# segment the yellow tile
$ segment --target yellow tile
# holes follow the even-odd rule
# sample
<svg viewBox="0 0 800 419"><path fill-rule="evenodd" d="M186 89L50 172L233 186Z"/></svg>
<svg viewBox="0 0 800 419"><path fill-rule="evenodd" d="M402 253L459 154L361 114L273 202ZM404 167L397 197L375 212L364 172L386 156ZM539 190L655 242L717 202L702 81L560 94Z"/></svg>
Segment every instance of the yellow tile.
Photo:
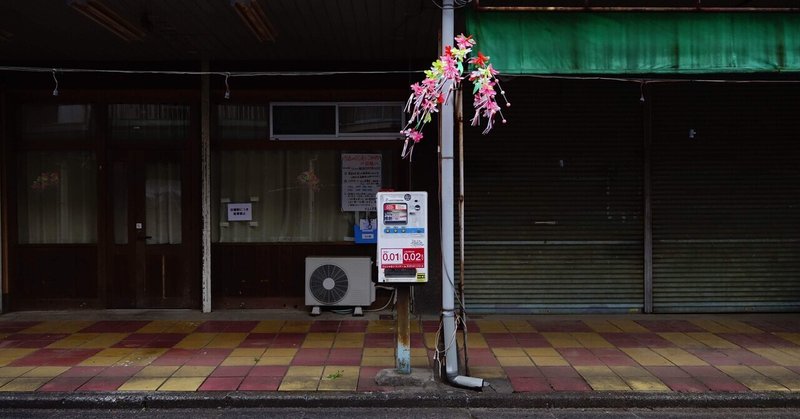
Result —
<svg viewBox="0 0 800 419"><path fill-rule="evenodd" d="M635 391L672 391L669 387L655 377L634 377L630 378L624 377L623 379L630 388Z"/></svg>
<svg viewBox="0 0 800 419"><path fill-rule="evenodd" d="M13 379L1 387L0 388L0 392L27 392L34 391L49 381L50 381L50 378L17 377Z"/></svg>
<svg viewBox="0 0 800 419"><path fill-rule="evenodd" d="M580 348L584 347L569 333L557 332L548 332L546 333L542 333L542 336L546 338L554 348Z"/></svg>
<svg viewBox="0 0 800 419"><path fill-rule="evenodd" d="M488 348L488 344L485 339L483 335L479 333L468 333L467 337L468 347L471 348Z"/></svg>
<svg viewBox="0 0 800 419"><path fill-rule="evenodd" d="M619 348L624 352L642 366L675 366L671 362L652 350L647 348Z"/></svg>
<svg viewBox="0 0 800 419"><path fill-rule="evenodd" d="M221 366L251 366L256 365L257 362L260 361L260 358L254 357L232 357L228 356L221 364Z"/></svg>
<svg viewBox="0 0 800 419"><path fill-rule="evenodd" d="M22 375L22 377L37 378L52 378L56 377L60 375L69 369L69 367L53 366L39 366L41 367L36 367Z"/></svg>
<svg viewBox="0 0 800 419"><path fill-rule="evenodd" d="M643 368L638 366L608 366L614 373L623 378L646 377L654 377L650 372Z"/></svg>
<svg viewBox="0 0 800 419"><path fill-rule="evenodd" d="M204 347L217 335L214 333L193 333L187 336L174 346L175 348L184 349L199 349Z"/></svg>
<svg viewBox="0 0 800 419"><path fill-rule="evenodd" d="M173 375L179 368L179 366L147 366L138 372L135 376L140 377L169 377Z"/></svg>
<svg viewBox="0 0 800 419"><path fill-rule="evenodd" d="M99 334L95 333L77 333L69 335L64 338L50 344L46 348L65 349L80 348L92 341L93 339L97 338Z"/></svg>
<svg viewBox="0 0 800 419"><path fill-rule="evenodd" d="M752 348L749 350L782 366L786 366L795 367L800 366L800 357L794 356L781 350L774 348Z"/></svg>
<svg viewBox="0 0 800 419"><path fill-rule="evenodd" d="M474 367L470 367L470 373L472 376L484 378L507 378L505 371L502 367L482 366L476 366Z"/></svg>
<svg viewBox="0 0 800 419"><path fill-rule="evenodd" d="M160 391L196 391L204 381L206 377L170 377L157 389Z"/></svg>
<svg viewBox="0 0 800 419"><path fill-rule="evenodd" d="M315 332L306 334L305 341L333 341L336 337L337 333L325 333Z"/></svg>
<svg viewBox="0 0 800 419"><path fill-rule="evenodd" d="M387 356L394 357L396 351L392 348L364 348L363 352L363 356L368 357L374 357Z"/></svg>
<svg viewBox="0 0 800 419"><path fill-rule="evenodd" d="M797 345L800 345L800 333L775 333L775 335L781 338L791 342Z"/></svg>
<svg viewBox="0 0 800 419"><path fill-rule="evenodd" d="M535 328L528 322L524 320L506 320L501 321L507 330L513 333L529 333L536 332Z"/></svg>
<svg viewBox="0 0 800 419"><path fill-rule="evenodd" d="M266 320L264 321L260 321L256 327L250 333L278 333L284 325L285 321L281 320Z"/></svg>
<svg viewBox="0 0 800 419"><path fill-rule="evenodd" d="M717 368L734 379L747 387L753 391L788 391L790 390L771 379L746 366L718 366Z"/></svg>
<svg viewBox="0 0 800 419"><path fill-rule="evenodd" d="M212 373L215 368L214 366L190 366L184 365L174 372L173 377L200 377L204 378L208 376Z"/></svg>
<svg viewBox="0 0 800 419"><path fill-rule="evenodd" d="M413 357L412 355L411 362L411 367L414 368L428 368L432 367L428 358L429 357Z"/></svg>
<svg viewBox="0 0 800 419"><path fill-rule="evenodd" d="M301 345L301 348L308 349L328 349L332 347L334 342L333 339L329 340L310 340L306 339Z"/></svg>
<svg viewBox="0 0 800 419"><path fill-rule="evenodd" d="M286 321L280 331L282 333L304 333L308 332L312 323L311 321Z"/></svg>
<svg viewBox="0 0 800 419"><path fill-rule="evenodd" d="M21 333L75 333L95 323L91 321L46 321L21 331Z"/></svg>
<svg viewBox="0 0 800 419"><path fill-rule="evenodd" d="M293 357L297 352L297 348L268 348L262 356L269 357Z"/></svg>
<svg viewBox="0 0 800 419"><path fill-rule="evenodd" d="M129 355L124 357L117 363L118 365L133 366L146 366L150 364L154 361L168 349L165 348L149 348L145 349L139 349Z"/></svg>
<svg viewBox="0 0 800 419"><path fill-rule="evenodd" d="M588 325L591 329L598 333L620 333L623 331L612 323L606 320L584 320L584 323Z"/></svg>
<svg viewBox="0 0 800 419"><path fill-rule="evenodd" d="M263 366L267 365L276 366L286 366L290 365L293 359L293 356L286 357L284 356L264 356L258 360L256 364L258 366Z"/></svg>
<svg viewBox="0 0 800 419"><path fill-rule="evenodd" d="M360 368L356 366L325 366L318 389L330 391L334 390L343 391L356 391Z"/></svg>
<svg viewBox="0 0 800 419"><path fill-rule="evenodd" d="M522 348L492 348L493 354L497 357L524 357L527 355Z"/></svg>
<svg viewBox="0 0 800 419"><path fill-rule="evenodd" d="M238 348L233 350L229 356L232 357L248 357L259 358L265 353L265 349L257 348Z"/></svg>
<svg viewBox="0 0 800 419"><path fill-rule="evenodd" d="M28 366L24 367L0 367L0 377L9 377L13 378L21 376L34 368L33 366Z"/></svg>
<svg viewBox="0 0 800 419"><path fill-rule="evenodd" d="M613 348L614 346L596 333L577 332L571 334L579 344L586 348Z"/></svg>
<svg viewBox="0 0 800 419"><path fill-rule="evenodd" d="M478 325L480 333L493 333L508 332L508 330L505 326L501 321L493 320L488 320L480 319L474 321Z"/></svg>
<svg viewBox="0 0 800 419"><path fill-rule="evenodd" d="M740 347L722 338L711 333L691 332L686 335L706 345L711 348L718 349L735 349Z"/></svg>
<svg viewBox="0 0 800 419"><path fill-rule="evenodd" d="M594 390L601 391L628 391L632 389L623 380L607 367L603 366L576 366L575 369L586 381Z"/></svg>
<svg viewBox="0 0 800 419"><path fill-rule="evenodd" d="M292 366L287 370L286 377L321 377L324 367L322 366Z"/></svg>
<svg viewBox="0 0 800 419"><path fill-rule="evenodd" d="M560 357L531 357L533 361L536 366L568 366L571 364L564 359Z"/></svg>
<svg viewBox="0 0 800 419"><path fill-rule="evenodd" d="M354 378L348 379L343 379L327 380L323 378L319 383L317 390L322 391L356 391L357 389L358 377Z"/></svg>
<svg viewBox="0 0 800 419"><path fill-rule="evenodd" d="M38 349L20 348L2 348L0 351L0 358L7 359L18 359L28 355L36 351Z"/></svg>
<svg viewBox="0 0 800 419"><path fill-rule="evenodd" d="M679 347L685 349L697 349L708 348L708 346L684 333L671 332L667 333L659 333L658 335L674 344Z"/></svg>
<svg viewBox="0 0 800 419"><path fill-rule="evenodd" d="M556 349L552 348L545 348L536 347L532 348L524 348L524 350L529 356L534 357L534 356L539 357L561 357L560 353Z"/></svg>
<svg viewBox="0 0 800 419"><path fill-rule="evenodd" d="M238 347L241 343L247 337L247 333L219 333L210 341L208 343L205 347L210 348L234 348Z"/></svg>
<svg viewBox="0 0 800 419"><path fill-rule="evenodd" d="M391 320L369 320L367 327L367 333L391 333L395 332L395 321Z"/></svg>
<svg viewBox="0 0 800 419"><path fill-rule="evenodd" d="M516 366L535 366L531 359L526 356L522 357L514 357L512 356L508 357L504 356L502 357L498 356L497 359L501 366L505 367Z"/></svg>
<svg viewBox="0 0 800 419"><path fill-rule="evenodd" d="M674 364L681 367L688 366L704 366L709 365L705 361L680 348L653 348L654 351Z"/></svg>
<svg viewBox="0 0 800 419"><path fill-rule="evenodd" d="M114 365L124 357L109 357L93 356L77 364L80 366L102 366L106 367Z"/></svg>
<svg viewBox="0 0 800 419"><path fill-rule="evenodd" d="M109 348L122 340L130 334L124 333L99 333L94 337L86 342L79 347L86 349L94 349Z"/></svg>
<svg viewBox="0 0 800 419"><path fill-rule="evenodd" d="M737 333L736 331L725 325L713 320L704 318L702 319L693 319L689 321L711 333L717 334L720 333Z"/></svg>
<svg viewBox="0 0 800 419"><path fill-rule="evenodd" d="M763 331L738 320L730 318L723 318L718 320L719 323L729 328L733 333L750 334L759 334L763 333Z"/></svg>
<svg viewBox="0 0 800 419"><path fill-rule="evenodd" d="M292 377L286 376L282 381L278 389L280 391L314 391L318 389L320 379L312 377L301 377L303 376Z"/></svg>
<svg viewBox="0 0 800 419"><path fill-rule="evenodd" d="M333 348L359 348L363 347L364 343L364 333L339 333L335 338L333 345Z"/></svg>
<svg viewBox="0 0 800 419"><path fill-rule="evenodd" d="M200 322L190 321L158 320L157 320L149 323L137 331L139 333L191 333L195 331L200 324Z"/></svg>
<svg viewBox="0 0 800 419"><path fill-rule="evenodd" d="M437 337L435 332L429 332L424 334L424 338L425 346L431 348L432 348L436 347L438 343L437 341Z"/></svg>
<svg viewBox="0 0 800 419"><path fill-rule="evenodd" d="M368 366L379 367L381 366L386 367L390 367L396 365L396 359L394 356L390 357L370 357L364 356L361 362L361 366Z"/></svg>
<svg viewBox="0 0 800 419"><path fill-rule="evenodd" d="M136 352L136 348L108 348L98 352L93 356L104 357L124 357L132 354Z"/></svg>
<svg viewBox="0 0 800 419"><path fill-rule="evenodd" d="M610 320L610 323L617 327L622 331L626 333L646 333L650 331L643 327L634 321L625 319L620 319L618 320Z"/></svg>
<svg viewBox="0 0 800 419"><path fill-rule="evenodd" d="M117 389L120 391L155 391L166 381L166 377L132 377Z"/></svg>
<svg viewBox="0 0 800 419"><path fill-rule="evenodd" d="M796 392L800 391L800 375L786 368L778 366L753 366L752 368L763 375L770 378L791 391Z"/></svg>
<svg viewBox="0 0 800 419"><path fill-rule="evenodd" d="M13 380L13 378L9 377L0 377L0 387L4 386L7 383Z"/></svg>

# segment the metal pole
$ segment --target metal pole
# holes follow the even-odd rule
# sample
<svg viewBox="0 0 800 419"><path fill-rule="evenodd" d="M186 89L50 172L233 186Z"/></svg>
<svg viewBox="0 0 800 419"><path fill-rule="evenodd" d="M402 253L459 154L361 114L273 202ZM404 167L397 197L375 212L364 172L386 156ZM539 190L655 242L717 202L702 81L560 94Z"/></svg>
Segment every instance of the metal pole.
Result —
<svg viewBox="0 0 800 419"><path fill-rule="evenodd" d="M210 93L209 64L208 60L202 60L202 70L205 74L201 76L201 107L200 111L201 129L201 199L202 233L201 237L202 259L202 313L211 313L211 189L210 180L211 172L210 131Z"/></svg>
<svg viewBox="0 0 800 419"><path fill-rule="evenodd" d="M410 297L410 285L396 285L397 299L396 305L397 317L397 339L396 362L396 369L399 374L411 374L411 350L410 315L409 305Z"/></svg>
<svg viewBox="0 0 800 419"><path fill-rule="evenodd" d="M458 366L458 352L456 334L455 307L454 266L454 196L453 161L454 95L449 95L448 99L443 103L440 118L441 125L440 129L441 229L442 269L442 310L443 334L445 349L445 371L447 379L452 383L460 386L474 388L483 388L483 379L459 375ZM454 0L442 0L442 28L441 51L453 43L454 36Z"/></svg>

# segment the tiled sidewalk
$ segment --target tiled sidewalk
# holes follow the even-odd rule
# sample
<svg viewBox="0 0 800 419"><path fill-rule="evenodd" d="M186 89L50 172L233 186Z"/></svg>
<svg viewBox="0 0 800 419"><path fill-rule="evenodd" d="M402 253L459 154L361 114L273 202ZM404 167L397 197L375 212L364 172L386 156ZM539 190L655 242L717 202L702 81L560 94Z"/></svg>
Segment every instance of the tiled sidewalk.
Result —
<svg viewBox="0 0 800 419"><path fill-rule="evenodd" d="M379 370L394 367L394 320L274 320L252 321L115 320L5 321L0 317L0 391L15 392L170 391L394 391L376 386L374 378ZM796 315L736 317L730 316L616 317L612 316L488 318L470 321L468 340L470 375L508 384L517 392L604 391L730 392L769 391L800 392L800 320ZM439 321L428 320L412 324L412 368L432 368L432 350Z"/></svg>

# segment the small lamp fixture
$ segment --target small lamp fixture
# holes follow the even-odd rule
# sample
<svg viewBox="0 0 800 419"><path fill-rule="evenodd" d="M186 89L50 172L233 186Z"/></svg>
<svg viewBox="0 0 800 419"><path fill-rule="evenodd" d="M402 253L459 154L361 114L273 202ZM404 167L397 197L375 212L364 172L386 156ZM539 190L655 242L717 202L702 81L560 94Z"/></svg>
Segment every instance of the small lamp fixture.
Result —
<svg viewBox="0 0 800 419"><path fill-rule="evenodd" d="M145 32L136 26L124 19L119 14L99 0L67 0L68 5L115 35L127 42L140 41L144 38Z"/></svg>
<svg viewBox="0 0 800 419"><path fill-rule="evenodd" d="M231 0L231 4L242 20L261 43L268 42L274 42L276 34L274 28L257 0Z"/></svg>

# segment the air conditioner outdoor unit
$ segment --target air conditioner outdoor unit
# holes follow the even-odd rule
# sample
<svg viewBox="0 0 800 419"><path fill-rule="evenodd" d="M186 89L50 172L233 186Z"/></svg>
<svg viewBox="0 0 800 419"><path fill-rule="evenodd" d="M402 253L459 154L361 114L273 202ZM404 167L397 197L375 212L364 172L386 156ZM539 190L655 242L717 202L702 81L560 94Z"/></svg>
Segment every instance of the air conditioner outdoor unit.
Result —
<svg viewBox="0 0 800 419"><path fill-rule="evenodd" d="M306 257L305 262L305 304L313 307L311 315L320 315L320 306L353 307L355 316L363 315L362 307L371 305L375 300L375 289L372 279L372 263L370 257Z"/></svg>

